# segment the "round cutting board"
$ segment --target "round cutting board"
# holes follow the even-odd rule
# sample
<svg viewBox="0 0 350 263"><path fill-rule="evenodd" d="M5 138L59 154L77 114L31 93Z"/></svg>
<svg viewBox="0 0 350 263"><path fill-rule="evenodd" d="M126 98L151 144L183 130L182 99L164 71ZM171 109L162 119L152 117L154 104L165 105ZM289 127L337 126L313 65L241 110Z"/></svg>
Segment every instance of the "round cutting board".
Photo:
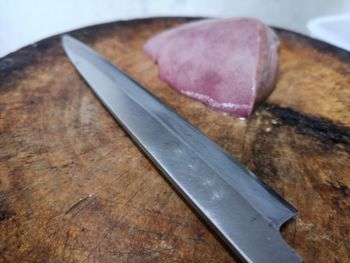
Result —
<svg viewBox="0 0 350 263"><path fill-rule="evenodd" d="M60 43L60 37L56 36L20 50L0 60L0 262L238 262L236 258L178 194L133 142L100 103L66 57ZM78 30L70 34L91 46L138 81L245 165L299 210L299 214L284 226L281 232L286 241L302 256L305 262L349 262L350 255L350 53L298 34L283 30L276 30L281 40L279 75L275 91L264 104L259 107L248 121L224 115L177 93L158 79L157 68L145 54L142 48L145 41L154 34L189 21L183 18L156 18L112 23Z"/></svg>

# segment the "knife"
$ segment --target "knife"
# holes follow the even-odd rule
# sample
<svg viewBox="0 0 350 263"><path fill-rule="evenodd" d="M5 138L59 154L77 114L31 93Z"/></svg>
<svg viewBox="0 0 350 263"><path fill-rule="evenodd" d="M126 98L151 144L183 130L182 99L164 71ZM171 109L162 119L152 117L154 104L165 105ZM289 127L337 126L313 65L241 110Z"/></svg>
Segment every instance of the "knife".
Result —
<svg viewBox="0 0 350 263"><path fill-rule="evenodd" d="M228 245L235 252L246 262L265 263L303 262L300 257L282 238L279 231L281 225L296 214L296 209L266 185L247 169L183 118L164 104L138 83L86 45L65 34L62 38L63 48L71 61L78 71L90 86L98 98L125 130L188 202Z"/></svg>

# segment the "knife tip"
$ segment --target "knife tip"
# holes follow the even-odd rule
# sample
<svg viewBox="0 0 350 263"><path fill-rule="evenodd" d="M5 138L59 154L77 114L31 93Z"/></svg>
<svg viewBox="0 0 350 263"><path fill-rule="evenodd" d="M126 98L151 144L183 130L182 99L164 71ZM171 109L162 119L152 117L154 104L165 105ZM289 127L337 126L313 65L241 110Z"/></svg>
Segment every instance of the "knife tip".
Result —
<svg viewBox="0 0 350 263"><path fill-rule="evenodd" d="M65 34L61 36L61 42L63 46L72 41L73 40L75 39L67 34Z"/></svg>

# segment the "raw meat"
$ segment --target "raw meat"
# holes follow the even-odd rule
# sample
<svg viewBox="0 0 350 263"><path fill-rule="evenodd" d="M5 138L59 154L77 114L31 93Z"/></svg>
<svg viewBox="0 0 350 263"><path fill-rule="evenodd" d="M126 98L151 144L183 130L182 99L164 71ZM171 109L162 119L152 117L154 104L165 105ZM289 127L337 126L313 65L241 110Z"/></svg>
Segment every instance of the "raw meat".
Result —
<svg viewBox="0 0 350 263"><path fill-rule="evenodd" d="M164 32L157 35L146 42L144 49L159 67L159 77L173 88L183 94L199 100L215 109L242 117L249 117L256 106L268 97L274 87L278 64L278 58L279 40L275 33L268 27L258 20L241 18L236 19L208 20L190 23Z"/></svg>

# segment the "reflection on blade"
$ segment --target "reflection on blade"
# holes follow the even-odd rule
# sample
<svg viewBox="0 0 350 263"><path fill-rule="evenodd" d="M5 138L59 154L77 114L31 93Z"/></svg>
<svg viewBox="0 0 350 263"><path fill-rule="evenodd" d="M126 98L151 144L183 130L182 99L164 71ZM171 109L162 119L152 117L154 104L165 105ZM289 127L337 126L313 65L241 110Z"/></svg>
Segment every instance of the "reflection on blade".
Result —
<svg viewBox="0 0 350 263"><path fill-rule="evenodd" d="M66 52L72 62L105 106L164 174L167 178L199 213L227 243L232 248L244 259L248 262L302 262L300 258L287 244L280 236L279 229L281 225L296 214L296 210L288 203L265 185L255 176L199 131L133 80L84 44L68 36L63 36L63 45Z"/></svg>

